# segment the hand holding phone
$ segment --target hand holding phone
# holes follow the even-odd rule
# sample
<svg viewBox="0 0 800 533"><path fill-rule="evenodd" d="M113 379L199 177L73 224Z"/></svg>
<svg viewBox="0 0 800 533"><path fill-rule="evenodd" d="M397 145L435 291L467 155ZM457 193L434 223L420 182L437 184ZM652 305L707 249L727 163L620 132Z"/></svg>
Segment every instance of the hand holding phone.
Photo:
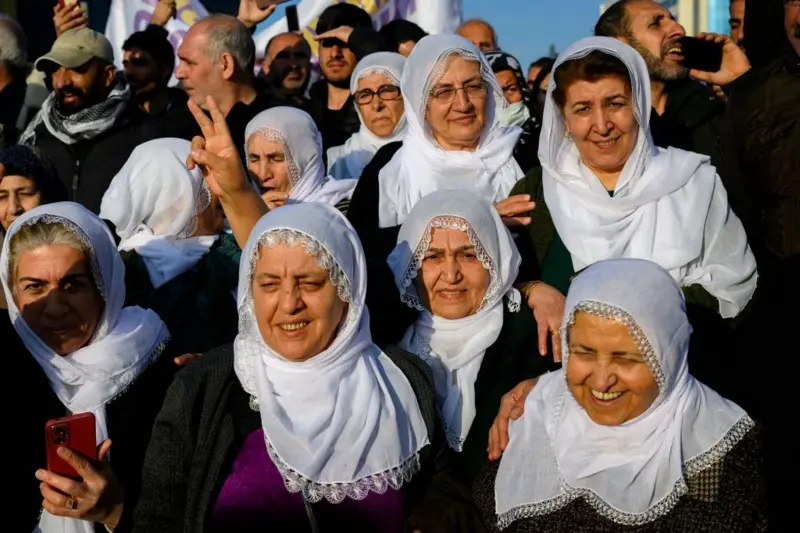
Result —
<svg viewBox="0 0 800 533"><path fill-rule="evenodd" d="M57 37L67 31L79 28L88 27L88 15L87 17L88 6L88 2L78 2L78 0L59 0L59 2L54 8L54 16L53 21Z"/></svg>
<svg viewBox="0 0 800 533"><path fill-rule="evenodd" d="M751 69L750 63L744 52L730 37L722 35L709 33L701 33L695 38L685 38L681 39L684 58L683 65L690 69L689 73L692 78L713 85L724 86L730 83Z"/></svg>
<svg viewBox="0 0 800 533"><path fill-rule="evenodd" d="M75 451L90 459L96 460L97 456L96 447L96 420L93 413L83 413L48 421L46 425L46 442L47 470L57 474L79 480L80 476L76 470L57 454L57 449L62 446Z"/></svg>

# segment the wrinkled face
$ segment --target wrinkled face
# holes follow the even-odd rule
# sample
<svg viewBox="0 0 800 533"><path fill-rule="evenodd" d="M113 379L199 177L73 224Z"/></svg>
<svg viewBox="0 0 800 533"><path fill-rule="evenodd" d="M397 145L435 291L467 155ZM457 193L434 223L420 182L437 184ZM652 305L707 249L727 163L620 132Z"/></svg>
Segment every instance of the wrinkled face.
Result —
<svg viewBox="0 0 800 533"><path fill-rule="evenodd" d="M594 82L584 81L576 81L567 88L567 98L562 114L567 130L571 134L583 161L593 171L607 174L621 172L635 146L638 135L638 125L634 116L630 87L619 77L606 77Z"/></svg>
<svg viewBox="0 0 800 533"><path fill-rule="evenodd" d="M791 0L784 3L785 16L784 18L786 34L796 53L800 56L800 1L796 0Z"/></svg>
<svg viewBox="0 0 800 533"><path fill-rule="evenodd" d="M161 72L155 60L149 53L137 48L123 51L123 68L124 76L130 85L133 92L136 96L152 93L153 91L166 85L169 78L165 76L165 72Z"/></svg>
<svg viewBox="0 0 800 533"><path fill-rule="evenodd" d="M423 306L436 316L448 319L458 319L476 314L482 303L491 281L490 273L482 264L467 234L461 230L446 228L433 228L430 245L424 256L421 268L416 278L416 288Z"/></svg>
<svg viewBox="0 0 800 533"><path fill-rule="evenodd" d="M745 0L732 0L730 4L730 20L731 36L735 43L741 46L743 44L744 34L745 4Z"/></svg>
<svg viewBox="0 0 800 533"><path fill-rule="evenodd" d="M506 100L511 104L517 103L523 101L522 89L514 72L509 70L508 70L495 73L497 79L503 91Z"/></svg>
<svg viewBox="0 0 800 533"><path fill-rule="evenodd" d="M51 70L53 89L55 94L57 109L63 114L68 116L103 102L107 97L113 83L115 70L112 66L106 65L99 59L93 59L82 66L74 69L70 69L56 65L50 64L55 70Z"/></svg>
<svg viewBox="0 0 800 533"><path fill-rule="evenodd" d="M23 251L17 261L17 269L12 288L15 303L20 310L22 318L35 334L60 356L68 355L86 345L94 333L104 310L104 303L92 276L87 259L82 252L71 246L63 244L55 244Z"/></svg>
<svg viewBox="0 0 800 533"><path fill-rule="evenodd" d="M608 426L618 426L643 414L657 398L659 390L656 381L641 352L625 325L619 322L578 311L574 323L569 330L569 357L566 368L567 384L574 398L596 424Z"/></svg>
<svg viewBox="0 0 800 533"><path fill-rule="evenodd" d="M41 194L34 180L21 176L4 176L0 178L0 223L5 230L20 216L24 213L42 204L42 199Z"/></svg>
<svg viewBox="0 0 800 533"><path fill-rule="evenodd" d="M348 306L339 299L336 287L331 283L328 271L318 265L316 259L307 254L302 246L291 247L283 244L270 248L261 247L253 276L252 287L256 318L261 335L267 345L287 359L296 362L306 361L326 350L335 339L339 327L346 315Z"/></svg>
<svg viewBox="0 0 800 533"><path fill-rule="evenodd" d="M480 66L478 62L455 55L447 59L449 64L442 78L431 88L426 109L426 120L435 141L445 150L474 150L478 144L487 120L489 90L481 76Z"/></svg>
<svg viewBox="0 0 800 533"><path fill-rule="evenodd" d="M355 97L355 101L367 127L371 132L380 137L390 136L403 116L404 110L404 104L399 87L384 74L374 73L358 79L357 91ZM368 103L361 103L367 101L370 95L372 100Z"/></svg>
<svg viewBox="0 0 800 533"><path fill-rule="evenodd" d="M678 23L666 8L650 0L643 0L628 5L627 10L629 22L629 35L624 36L621 40L628 43L645 59L651 79L667 82L685 78L689 72L682 64L683 59L679 39L686 35L685 29Z"/></svg>
<svg viewBox="0 0 800 533"><path fill-rule="evenodd" d="M288 157L285 146L281 143L267 140L264 136L256 133L249 139L247 148L248 168L258 183L262 193L273 190L288 193L292 190L288 161Z"/></svg>
<svg viewBox="0 0 800 533"><path fill-rule="evenodd" d="M222 88L225 82L222 63L208 57L206 53L207 37L200 26L193 26L186 34L178 50L179 65L175 73L176 77L180 82L181 86L192 100L201 107L205 108L207 95L217 95L223 92Z"/></svg>
<svg viewBox="0 0 800 533"><path fill-rule="evenodd" d="M282 82L283 87L288 90L296 90L304 87L310 73L310 61L311 53L308 44L302 36L292 33L287 33L276 37L271 43L264 62L264 68L268 71L274 71Z"/></svg>
<svg viewBox="0 0 800 533"><path fill-rule="evenodd" d="M358 61L358 60L347 44L337 39L326 39L320 42L319 53L320 66L324 77L327 81L334 83L344 83L348 81Z"/></svg>
<svg viewBox="0 0 800 533"><path fill-rule="evenodd" d="M479 21L473 21L462 26L457 33L474 44L478 48L483 52L495 50L497 47L492 30L487 24Z"/></svg>

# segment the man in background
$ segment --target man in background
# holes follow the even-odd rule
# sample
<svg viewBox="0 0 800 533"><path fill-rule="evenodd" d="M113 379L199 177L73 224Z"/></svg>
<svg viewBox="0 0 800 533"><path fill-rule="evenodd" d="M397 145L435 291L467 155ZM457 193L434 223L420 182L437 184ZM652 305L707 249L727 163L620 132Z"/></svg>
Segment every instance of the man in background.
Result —
<svg viewBox="0 0 800 533"><path fill-rule="evenodd" d="M731 0L729 9L730 11L730 17L729 21L731 31L730 35L734 42L741 47L743 47L744 37L745 5L745 0Z"/></svg>
<svg viewBox="0 0 800 533"><path fill-rule="evenodd" d="M20 112L24 105L27 85L25 80L30 69L27 60L27 54L26 50L27 42L24 32L16 21L4 15L0 15L0 149L16 143L18 132L16 125Z"/></svg>
<svg viewBox="0 0 800 533"><path fill-rule="evenodd" d="M498 41L497 34L493 27L486 21L479 19L470 19L461 24L457 29L456 33L470 41L483 52L485 52L498 49Z"/></svg>
<svg viewBox="0 0 800 533"><path fill-rule="evenodd" d="M276 35L268 42L259 78L264 84L263 91L269 98L271 105L279 105L295 107L308 112L310 108L310 101L304 96L309 84L311 72L311 49L303 36L293 32L287 32Z"/></svg>
<svg viewBox="0 0 800 533"><path fill-rule="evenodd" d="M534 90L535 86L535 82L539 74L544 67L548 65L552 65L553 61L550 57L541 57L532 63L529 67L527 75L527 83L530 90Z"/></svg>
<svg viewBox="0 0 800 533"><path fill-rule="evenodd" d="M417 43L423 38L428 35L420 26L410 21L403 19L395 19L382 27L379 31L387 40L392 50L406 57L410 55Z"/></svg>

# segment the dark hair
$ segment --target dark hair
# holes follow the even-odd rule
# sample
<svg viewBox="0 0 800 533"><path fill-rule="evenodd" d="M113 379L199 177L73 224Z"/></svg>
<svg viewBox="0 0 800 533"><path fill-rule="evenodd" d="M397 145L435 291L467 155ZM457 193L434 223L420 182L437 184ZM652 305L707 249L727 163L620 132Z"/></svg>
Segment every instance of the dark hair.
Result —
<svg viewBox="0 0 800 533"><path fill-rule="evenodd" d="M594 82L607 77L615 77L624 81L627 87L631 86L630 73L622 61L616 57L601 51L596 50L583 57L565 62L555 69L554 76L555 87L553 91L553 98L558 107L562 110L566 103L566 94L569 86L578 81L585 81Z"/></svg>
<svg viewBox="0 0 800 533"><path fill-rule="evenodd" d="M126 51L136 48L140 49L152 56L154 60L159 67L167 67L170 73L166 81L170 78L175 67L175 51L168 39L168 32L162 27L153 25L149 25L145 30L133 33L123 44L122 49Z"/></svg>
<svg viewBox="0 0 800 533"><path fill-rule="evenodd" d="M372 27L372 19L366 11L352 4L341 3L337 3L325 9L320 16L317 23L316 33L320 34L335 29L341 26L349 26L353 28L364 27Z"/></svg>
<svg viewBox="0 0 800 533"><path fill-rule="evenodd" d="M7 176L16 175L25 177L34 181L41 195L43 204L69 200L65 184L58 178L56 170L50 159L39 149L22 145L15 145L0 151L0 164L4 165Z"/></svg>
<svg viewBox="0 0 800 533"><path fill-rule="evenodd" d="M418 42L423 38L428 35L423 29L413 22L403 19L395 19L382 27L378 32L388 40L394 52L398 50L401 44L409 41Z"/></svg>
<svg viewBox="0 0 800 533"><path fill-rule="evenodd" d="M549 64L552 69L552 64L554 63L554 59L545 56L540 58L533 62L529 65L528 70L535 67L542 68Z"/></svg>
<svg viewBox="0 0 800 533"><path fill-rule="evenodd" d="M630 34L629 22L627 10L628 5L640 0L618 0L603 12L595 26L594 34L598 36L616 38Z"/></svg>

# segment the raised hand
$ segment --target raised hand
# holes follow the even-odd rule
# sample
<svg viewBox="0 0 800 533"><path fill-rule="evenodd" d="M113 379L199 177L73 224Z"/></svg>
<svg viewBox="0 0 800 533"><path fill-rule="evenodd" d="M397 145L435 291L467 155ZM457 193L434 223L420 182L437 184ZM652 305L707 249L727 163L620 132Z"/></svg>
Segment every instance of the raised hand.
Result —
<svg viewBox="0 0 800 533"><path fill-rule="evenodd" d="M268 18L277 9L277 4L270 5L264 8L260 8L257 3L257 0L240 0L240 3L237 17L247 28L253 28Z"/></svg>
<svg viewBox="0 0 800 533"><path fill-rule="evenodd" d="M176 4L176 0L159 0L153 12L150 23L159 26L165 26L169 21L169 20L175 16L177 11Z"/></svg>
<svg viewBox="0 0 800 533"><path fill-rule="evenodd" d="M351 26L341 26L318 35L314 36L314 40L319 41L327 39L337 39L341 41L346 44L350 43L349 42L349 38L354 30Z"/></svg>
<svg viewBox="0 0 800 533"><path fill-rule="evenodd" d="M526 194L518 194L510 197L495 204L495 207L507 227L520 227L529 225L532 221L531 217L519 217L518 215L532 211L536 205L531 199L530 195Z"/></svg>
<svg viewBox="0 0 800 533"><path fill-rule="evenodd" d="M66 31L78 28L88 27L88 17L86 13L78 2L67 6L62 6L59 1L54 8L54 15L53 19L57 38Z"/></svg>

